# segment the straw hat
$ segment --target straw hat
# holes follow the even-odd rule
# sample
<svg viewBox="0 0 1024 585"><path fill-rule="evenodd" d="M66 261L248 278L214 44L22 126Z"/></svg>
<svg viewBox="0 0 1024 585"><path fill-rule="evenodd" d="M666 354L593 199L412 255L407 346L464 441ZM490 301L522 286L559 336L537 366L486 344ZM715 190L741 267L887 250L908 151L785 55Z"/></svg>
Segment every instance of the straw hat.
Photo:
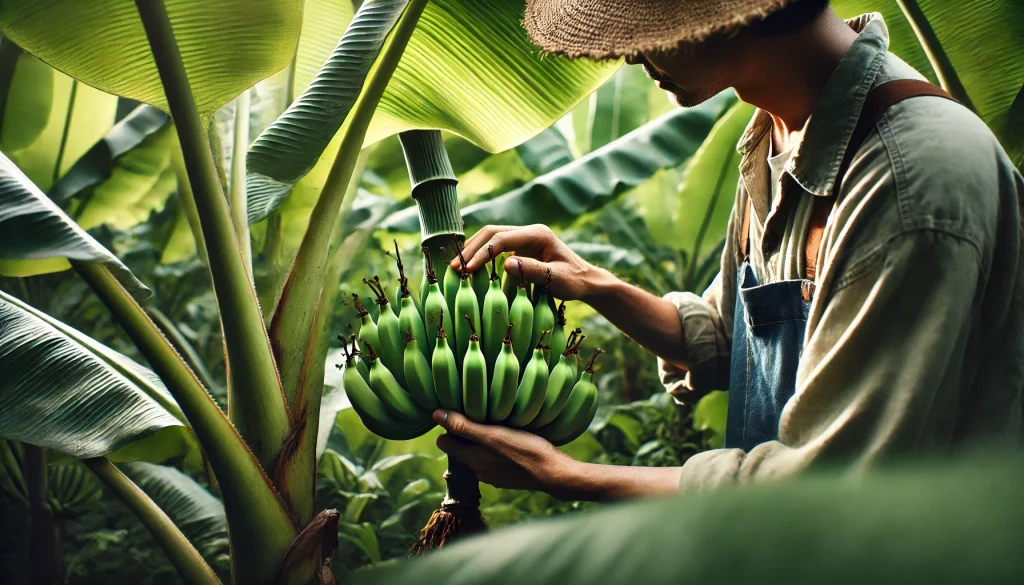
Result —
<svg viewBox="0 0 1024 585"><path fill-rule="evenodd" d="M703 41L713 34L734 30L750 22L761 19L797 0L527 0L524 22L532 41L546 51L565 54L571 57L587 56L593 58L619 57L653 50L674 48L682 43L693 43Z"/></svg>

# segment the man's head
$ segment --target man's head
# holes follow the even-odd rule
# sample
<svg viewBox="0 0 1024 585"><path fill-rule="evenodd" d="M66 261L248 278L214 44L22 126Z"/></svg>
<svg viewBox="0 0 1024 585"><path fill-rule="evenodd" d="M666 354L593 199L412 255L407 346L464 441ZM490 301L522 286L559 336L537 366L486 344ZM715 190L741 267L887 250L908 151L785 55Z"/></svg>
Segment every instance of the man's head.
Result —
<svg viewBox="0 0 1024 585"><path fill-rule="evenodd" d="M525 22L532 39L544 49L569 55L599 58L625 57L628 63L643 66L648 76L672 96L680 106L693 106L735 84L737 75L743 75L751 54L767 38L785 37L805 29L821 16L829 6L829 0L528 0Z"/></svg>
<svg viewBox="0 0 1024 585"><path fill-rule="evenodd" d="M643 66L646 74L664 90L670 93L677 104L686 107L697 105L734 84L737 76L742 74L750 53L766 45L758 39L782 37L799 32L819 18L829 6L829 0L797 0L764 18L729 32L712 35L698 43L684 43L673 49L649 51L626 57L627 63Z"/></svg>

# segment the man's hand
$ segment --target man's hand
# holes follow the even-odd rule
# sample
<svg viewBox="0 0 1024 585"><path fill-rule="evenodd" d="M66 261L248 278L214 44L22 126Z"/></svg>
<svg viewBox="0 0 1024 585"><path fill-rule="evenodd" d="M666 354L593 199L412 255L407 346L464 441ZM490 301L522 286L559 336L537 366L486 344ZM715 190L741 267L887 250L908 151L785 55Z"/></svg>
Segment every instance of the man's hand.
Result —
<svg viewBox="0 0 1024 585"><path fill-rule="evenodd" d="M449 433L438 437L437 444L439 448L453 458L473 469L479 480L499 488L540 490L562 500L588 500L597 501L627 499L639 496L672 494L678 491L681 468L655 468L602 465L578 462L556 448L548 441L534 434L502 426L473 423L460 413L437 409L432 418Z"/></svg>
<svg viewBox="0 0 1024 585"><path fill-rule="evenodd" d="M501 426L474 423L461 414L452 411L438 410L433 413L434 420L450 433L437 438L437 446L443 451L474 470L479 480L499 488L535 490L544 491L562 499L576 499L569 488L574 469L581 465L569 456L555 448L550 442L534 434Z"/></svg>
<svg viewBox="0 0 1024 585"><path fill-rule="evenodd" d="M485 266L489 259L489 247L495 256L505 252L514 252L515 256L505 260L504 270L517 277L521 261L525 278L530 283L544 285L549 268L552 276L551 292L557 299L587 301L593 290L596 279L612 278L606 272L591 265L576 254L545 225L537 224L523 227L501 226L485 226L465 242L463 254L468 272L473 273ZM457 257L451 261L451 267L457 269L461 267L461 261Z"/></svg>
<svg viewBox="0 0 1024 585"><path fill-rule="evenodd" d="M536 285L545 285L547 270L551 271L551 294L557 299L583 301L599 312L632 339L656 355L680 367L686 367L686 358L683 333L678 311L672 303L623 282L607 271L593 266L578 256L545 225L537 224L523 227L497 226L486 226L466 241L463 253L470 274L484 267L489 260L488 246L495 255L506 252L515 253L505 261L505 272L518 276L518 262L522 262L525 280ZM451 268L458 269L461 265L460 258L451 261Z"/></svg>

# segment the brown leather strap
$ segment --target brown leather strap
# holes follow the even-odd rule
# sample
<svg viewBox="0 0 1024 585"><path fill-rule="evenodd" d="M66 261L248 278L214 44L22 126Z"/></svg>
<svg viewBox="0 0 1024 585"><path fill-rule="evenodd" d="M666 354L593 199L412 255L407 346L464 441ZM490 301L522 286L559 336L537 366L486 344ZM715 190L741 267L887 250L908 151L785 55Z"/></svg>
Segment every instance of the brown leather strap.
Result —
<svg viewBox="0 0 1024 585"><path fill-rule="evenodd" d="M743 260L747 260L749 256L749 243L750 221L752 204L748 195L748 202L744 209L744 213L740 229L740 252L741 250Z"/></svg>
<svg viewBox="0 0 1024 585"><path fill-rule="evenodd" d="M832 211L838 204L841 192L840 187L853 159L867 137L887 110L894 105L907 99L922 96L930 96L941 97L955 101L949 94L939 87L925 81L906 79L891 81L878 85L868 93L859 120L850 140L844 157L838 171L830 196L815 198L805 244L806 278L813 281L816 277L817 259L823 234Z"/></svg>

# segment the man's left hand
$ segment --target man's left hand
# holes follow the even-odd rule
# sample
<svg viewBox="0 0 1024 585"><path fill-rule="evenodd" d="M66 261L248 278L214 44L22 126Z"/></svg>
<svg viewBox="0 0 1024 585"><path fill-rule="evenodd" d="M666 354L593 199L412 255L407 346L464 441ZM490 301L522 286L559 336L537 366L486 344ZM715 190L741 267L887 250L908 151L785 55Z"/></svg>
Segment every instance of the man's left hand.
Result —
<svg viewBox="0 0 1024 585"><path fill-rule="evenodd" d="M502 426L474 423L461 414L452 411L438 410L433 413L433 419L449 433L438 437L437 446L448 455L473 469L479 480L499 488L541 490L563 500L575 499L570 489L572 476L579 463L544 439L531 433Z"/></svg>

